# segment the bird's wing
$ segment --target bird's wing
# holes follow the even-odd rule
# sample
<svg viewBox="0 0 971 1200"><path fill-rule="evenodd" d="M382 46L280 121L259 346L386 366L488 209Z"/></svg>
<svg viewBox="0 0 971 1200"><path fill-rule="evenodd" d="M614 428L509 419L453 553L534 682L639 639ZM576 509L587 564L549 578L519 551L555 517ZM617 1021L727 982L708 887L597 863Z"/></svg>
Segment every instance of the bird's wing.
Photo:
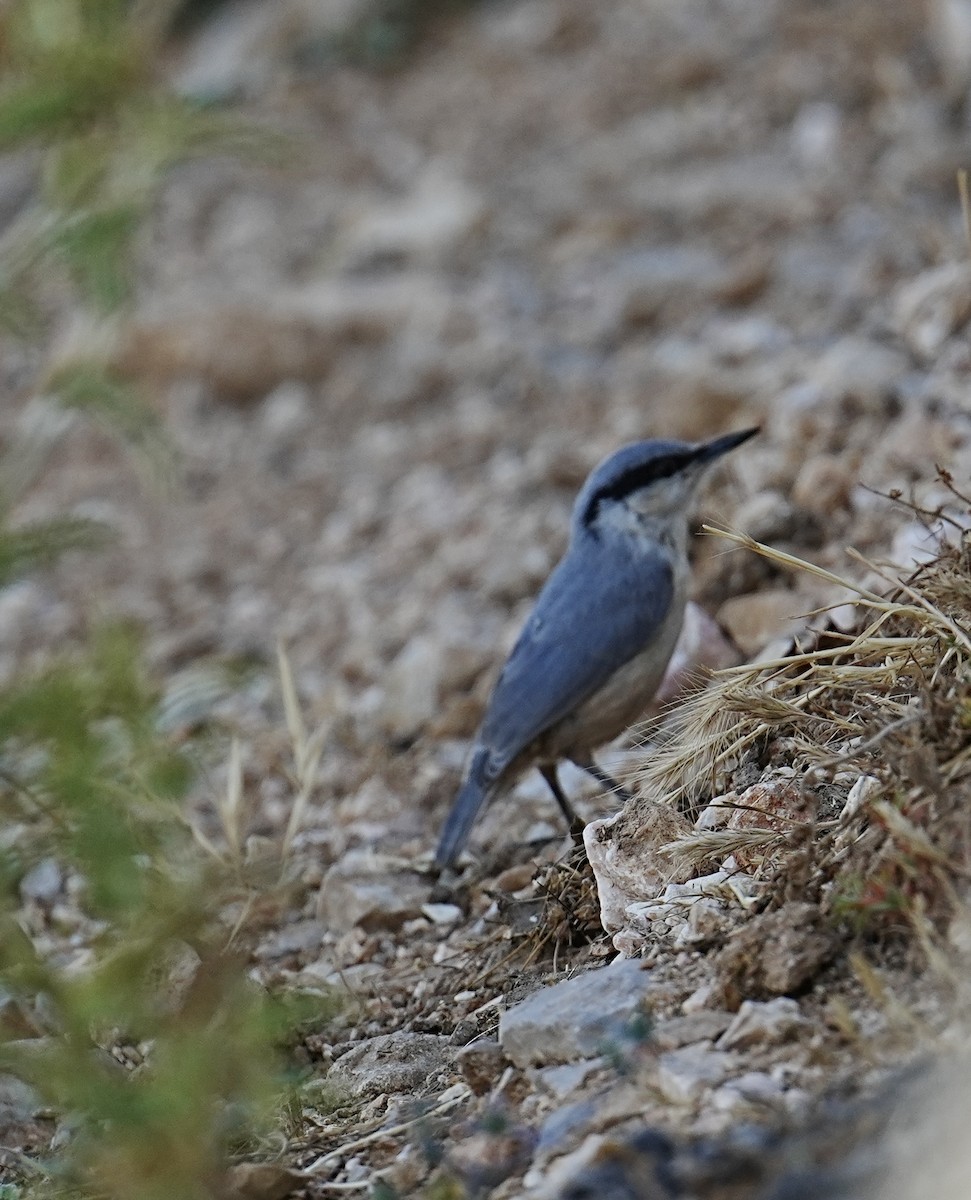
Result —
<svg viewBox="0 0 971 1200"><path fill-rule="evenodd" d="M610 557L595 542L583 546L582 562L572 549L551 574L495 686L477 740L479 749L487 752L488 763L480 763L487 777L497 778L525 747L597 692L615 672L649 644L668 615L674 596L674 574L666 556Z"/></svg>

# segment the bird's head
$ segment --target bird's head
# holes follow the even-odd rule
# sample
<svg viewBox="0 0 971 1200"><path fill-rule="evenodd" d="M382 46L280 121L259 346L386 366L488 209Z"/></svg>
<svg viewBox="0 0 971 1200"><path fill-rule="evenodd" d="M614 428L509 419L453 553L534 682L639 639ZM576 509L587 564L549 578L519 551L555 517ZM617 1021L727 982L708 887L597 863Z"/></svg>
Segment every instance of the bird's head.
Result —
<svg viewBox="0 0 971 1200"><path fill-rule="evenodd" d="M612 529L635 533L650 531L655 537L668 531L673 535L686 528L689 505L698 482L709 465L756 434L759 428L750 428L701 443L657 440L645 440L625 446L608 457L591 472L579 494L573 512L573 531L597 533Z"/></svg>

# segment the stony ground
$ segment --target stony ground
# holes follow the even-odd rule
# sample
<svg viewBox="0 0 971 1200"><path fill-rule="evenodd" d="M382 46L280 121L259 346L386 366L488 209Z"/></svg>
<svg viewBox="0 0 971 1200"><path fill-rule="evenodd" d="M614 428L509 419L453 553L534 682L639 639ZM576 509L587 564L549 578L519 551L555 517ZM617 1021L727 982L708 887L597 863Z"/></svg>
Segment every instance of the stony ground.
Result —
<svg viewBox="0 0 971 1200"><path fill-rule="evenodd" d="M111 443L78 427L20 509L24 518L66 509L95 514L118 528L117 544L0 595L0 668L45 650L107 611L133 616L145 629L173 729L211 722L243 737L249 855L280 835L292 810L291 749L280 698L275 643L285 642L308 727L322 730L321 765L290 856L296 883L286 902L269 903L253 953L265 979L318 987L339 981L357 996L338 1046L308 1039L305 1057L356 1096L354 1105L296 1130L286 1161L310 1172L307 1195L330 1183L363 1184L378 1167L401 1194L413 1194L429 1173L422 1146L445 1142L455 1170L501 1197L558 1185L580 1168L549 1166L596 1134L651 1124L681 1134L736 1130L742 1122L796 1120L818 1095L909 1058L914 1026L945 1027L940 998L905 956L880 964L897 1006L882 1005L865 973L830 963L797 996L763 1000L747 1017L703 1001L704 949L658 954L650 974L616 966L623 1031L608 1045L583 1025L583 998L542 993L541 1027L555 1021L555 1046L501 1027L513 1002L614 956L610 941L593 935L591 897L544 946L531 934L548 919L530 865L563 856L557 815L532 777L478 826L471 883L440 897L423 871L494 672L565 539L570 503L587 470L622 442L652 435L699 438L757 423L764 431L709 481L697 513L844 575L867 576L845 547L910 566L925 550L925 529L889 492L931 508L950 498L935 474L938 464L965 481L971 471L968 249L954 173L967 162L970 8L959 0L799 1L521 0L476 4L430 24L402 60L375 71L323 53L335 4L226 4L173 50L172 74L186 90L228 100L294 138L294 168L276 172L205 160L178 169L164 191L141 249L139 304L111 351L118 364L150 383L180 456L183 482L170 491L146 485ZM706 538L695 539L696 597L750 657L843 595L826 582ZM217 839L224 771L217 763L197 792L198 820ZM11 394L1 419L8 437L39 411ZM658 1023L653 1041L628 1020L639 1005ZM591 815L604 801L571 776ZM15 386L20 365L11 350L3 374ZM66 328L61 354L84 335ZM433 1106L416 1124L415 1097Z"/></svg>

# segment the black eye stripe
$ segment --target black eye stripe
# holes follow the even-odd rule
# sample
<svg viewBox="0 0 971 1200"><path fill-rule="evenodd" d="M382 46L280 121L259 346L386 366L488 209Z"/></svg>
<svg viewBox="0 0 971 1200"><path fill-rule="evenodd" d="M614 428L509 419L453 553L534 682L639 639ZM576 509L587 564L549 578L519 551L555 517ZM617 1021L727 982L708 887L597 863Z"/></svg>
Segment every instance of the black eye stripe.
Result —
<svg viewBox="0 0 971 1200"><path fill-rule="evenodd" d="M591 498L584 516L584 522L591 520L601 502L608 500L620 500L658 480L672 476L682 471L696 456L692 453L677 453L658 457L630 468L610 484L600 488Z"/></svg>
<svg viewBox="0 0 971 1200"><path fill-rule="evenodd" d="M666 479L686 468L694 455L684 454L672 454L659 458L653 458L648 462L643 462L627 470L610 484L594 493L590 500L593 505L599 504L601 500L621 500L632 492L637 492L660 479Z"/></svg>

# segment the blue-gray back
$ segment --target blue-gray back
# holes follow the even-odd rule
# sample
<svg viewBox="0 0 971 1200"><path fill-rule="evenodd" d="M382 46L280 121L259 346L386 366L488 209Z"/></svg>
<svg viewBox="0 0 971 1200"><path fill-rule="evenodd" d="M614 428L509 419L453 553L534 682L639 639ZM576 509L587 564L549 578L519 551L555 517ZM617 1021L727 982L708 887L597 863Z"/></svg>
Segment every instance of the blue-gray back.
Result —
<svg viewBox="0 0 971 1200"><path fill-rule="evenodd" d="M619 553L616 542L607 551L595 536L583 535L574 538L566 555L550 575L495 686L476 743L488 752L479 760L487 780L495 780L523 749L598 691L617 670L645 648L660 627L672 604L674 582L670 563L661 551L645 554L642 547L631 547L632 553Z"/></svg>

